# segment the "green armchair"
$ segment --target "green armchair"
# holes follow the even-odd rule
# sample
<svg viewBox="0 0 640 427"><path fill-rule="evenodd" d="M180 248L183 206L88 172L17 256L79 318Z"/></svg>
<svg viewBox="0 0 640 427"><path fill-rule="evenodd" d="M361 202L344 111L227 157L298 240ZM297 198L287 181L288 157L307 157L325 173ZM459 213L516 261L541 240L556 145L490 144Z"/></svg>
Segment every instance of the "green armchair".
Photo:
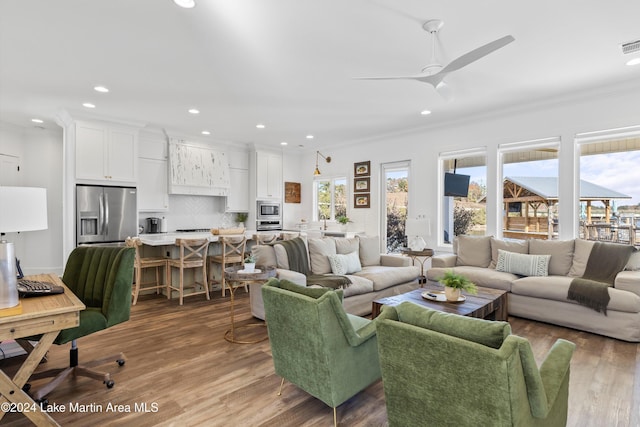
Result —
<svg viewBox="0 0 640 427"><path fill-rule="evenodd" d="M565 426L567 418L570 360L576 345L564 340L557 340L539 369L536 363L529 342L525 339L511 334L510 325L506 322L495 322L449 314L423 308L406 301L396 307L383 307L384 320L377 323L377 335L389 426L546 426Z"/></svg>
<svg viewBox="0 0 640 427"><path fill-rule="evenodd" d="M76 339L110 327L129 319L131 302L131 292L133 279L135 248L88 246L82 246L73 250L67 261L62 279L65 284L85 305L86 309L80 312L79 326L61 331L53 343L58 345L71 342L69 367L54 369L32 374L30 381L49 377L56 377L40 388L30 392L34 399L40 401L69 375L84 376L103 381L109 389L115 384L108 373L103 373L78 364L78 351ZM121 352L119 355L108 357L101 360L115 359L121 367L124 363L124 356Z"/></svg>
<svg viewBox="0 0 640 427"><path fill-rule="evenodd" d="M336 407L379 379L380 371L374 323L370 320L345 313L342 303L342 292L321 288L308 288L286 281L273 278L262 287L267 326L276 374L282 378L279 396L285 379L294 384L333 408L334 424L336 426Z"/></svg>

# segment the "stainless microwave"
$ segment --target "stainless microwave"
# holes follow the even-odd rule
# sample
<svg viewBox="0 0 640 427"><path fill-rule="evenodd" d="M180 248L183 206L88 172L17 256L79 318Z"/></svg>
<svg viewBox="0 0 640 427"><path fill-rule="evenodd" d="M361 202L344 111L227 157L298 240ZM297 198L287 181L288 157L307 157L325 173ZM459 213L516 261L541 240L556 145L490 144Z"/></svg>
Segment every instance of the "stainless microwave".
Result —
<svg viewBox="0 0 640 427"><path fill-rule="evenodd" d="M257 220L275 220L281 218L281 204L280 202L261 200L257 200L257 208L256 212Z"/></svg>

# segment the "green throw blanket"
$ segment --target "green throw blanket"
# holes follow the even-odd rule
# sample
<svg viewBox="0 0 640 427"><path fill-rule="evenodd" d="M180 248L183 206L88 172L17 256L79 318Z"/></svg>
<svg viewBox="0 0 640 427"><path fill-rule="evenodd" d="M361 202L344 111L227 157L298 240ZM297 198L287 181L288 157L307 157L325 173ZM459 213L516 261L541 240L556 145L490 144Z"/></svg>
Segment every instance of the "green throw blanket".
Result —
<svg viewBox="0 0 640 427"><path fill-rule="evenodd" d="M569 288L567 299L573 300L598 312L602 311L605 316L610 297L608 290L613 285L617 273L623 270L633 250L633 246L599 242L595 242L588 259L585 271L582 277L573 279Z"/></svg>
<svg viewBox="0 0 640 427"><path fill-rule="evenodd" d="M336 289L345 287L351 284L350 280L347 276L335 275L312 274L309 268L309 262L305 242L300 238L293 239L277 242L284 247L286 252L290 270L298 272L307 276L307 286L316 285Z"/></svg>

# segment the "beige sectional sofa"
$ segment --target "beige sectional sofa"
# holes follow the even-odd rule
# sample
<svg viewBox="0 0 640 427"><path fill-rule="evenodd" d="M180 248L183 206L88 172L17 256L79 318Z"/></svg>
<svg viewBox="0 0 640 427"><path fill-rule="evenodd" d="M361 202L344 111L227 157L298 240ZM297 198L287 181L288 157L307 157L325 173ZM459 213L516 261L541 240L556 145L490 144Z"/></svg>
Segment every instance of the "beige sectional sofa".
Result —
<svg viewBox="0 0 640 427"><path fill-rule="evenodd" d="M338 266L331 264L339 264L339 260L348 260L356 265L349 265L350 268L346 275L352 283L344 288L343 304L348 313L363 316L371 313L373 300L410 291L419 287L418 278L420 271L419 267L411 265L411 260L404 256L380 254L380 242L378 237L369 237L359 236L352 238L339 238L327 237L315 239L304 239L306 247L310 270L315 274L341 274L343 271L335 271ZM277 266L277 278L289 280L302 286L307 286L307 276L289 269L286 251L281 244L253 246L252 254L257 257L256 264ZM251 310L254 317L264 320L264 310L260 285L252 285L250 291Z"/></svg>
<svg viewBox="0 0 640 427"><path fill-rule="evenodd" d="M583 276L591 252L595 242L579 239L564 241L541 240L515 241L498 240L492 237L481 237L459 236L456 240L453 254L438 255L432 258L432 268L428 270L427 277L429 281L437 281L449 268L466 276L479 286L508 290L508 311L510 315L546 322L633 342L640 342L640 251L633 252L623 269L617 273L613 286L608 289L610 298L605 314L594 310L567 298L569 287L574 278ZM548 276L525 276L521 274L513 274L496 267L499 261L499 250L513 253L535 255L548 255Z"/></svg>

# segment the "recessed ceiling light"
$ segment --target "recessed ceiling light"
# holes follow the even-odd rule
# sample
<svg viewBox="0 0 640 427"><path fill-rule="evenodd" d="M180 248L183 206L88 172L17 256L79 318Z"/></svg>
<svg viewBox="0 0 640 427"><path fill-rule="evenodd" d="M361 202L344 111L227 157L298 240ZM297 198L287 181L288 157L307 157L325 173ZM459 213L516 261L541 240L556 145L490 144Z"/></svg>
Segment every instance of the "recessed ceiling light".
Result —
<svg viewBox="0 0 640 427"><path fill-rule="evenodd" d="M210 131L205 130L201 132L203 135L209 135L211 134Z"/></svg>
<svg viewBox="0 0 640 427"><path fill-rule="evenodd" d="M95 85L94 90L101 93L108 93L109 91L109 89L103 86L96 86Z"/></svg>
<svg viewBox="0 0 640 427"><path fill-rule="evenodd" d="M629 66L636 65L640 64L640 57L637 57L639 58L635 58L630 60L625 64Z"/></svg>
<svg viewBox="0 0 640 427"><path fill-rule="evenodd" d="M198 109L192 108L187 111L191 114L198 114L201 112Z"/></svg>
<svg viewBox="0 0 640 427"><path fill-rule="evenodd" d="M82 104L85 108L89 108L92 109L96 107L94 104L90 103L84 103Z"/></svg>
<svg viewBox="0 0 640 427"><path fill-rule="evenodd" d="M32 118L31 121L35 123L42 124L43 122L43 120L35 118Z"/></svg>
<svg viewBox="0 0 640 427"><path fill-rule="evenodd" d="M288 145L288 143L283 141L283 142L280 143L280 145L284 146Z"/></svg>
<svg viewBox="0 0 640 427"><path fill-rule="evenodd" d="M313 139L314 137L313 135L309 134L310 135L306 135L306 139Z"/></svg>
<svg viewBox="0 0 640 427"><path fill-rule="evenodd" d="M173 0L174 3L179 6L183 8L191 8L195 7L195 0Z"/></svg>
<svg viewBox="0 0 640 427"><path fill-rule="evenodd" d="M431 113L431 111L429 110L424 110L419 114L424 115L430 115Z"/></svg>
<svg viewBox="0 0 640 427"><path fill-rule="evenodd" d="M265 125L261 123L260 123L256 125L256 128L260 129L264 129L265 127Z"/></svg>

